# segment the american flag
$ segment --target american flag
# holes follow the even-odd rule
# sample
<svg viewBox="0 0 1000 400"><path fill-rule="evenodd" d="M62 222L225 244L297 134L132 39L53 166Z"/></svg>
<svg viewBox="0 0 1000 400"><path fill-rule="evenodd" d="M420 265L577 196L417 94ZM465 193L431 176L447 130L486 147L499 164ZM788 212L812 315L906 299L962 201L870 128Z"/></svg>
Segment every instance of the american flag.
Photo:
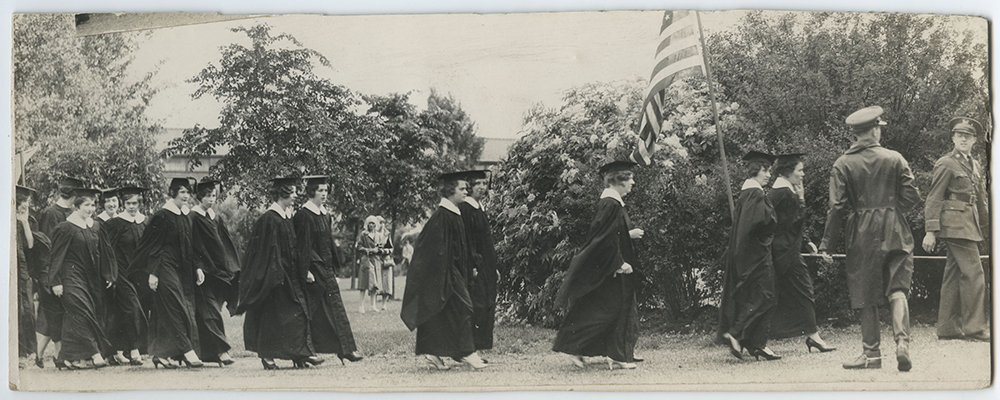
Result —
<svg viewBox="0 0 1000 400"><path fill-rule="evenodd" d="M633 162L649 166L663 122L663 103L665 89L672 84L687 77L705 75L703 58L700 48L699 22L695 11L666 11L663 17L654 64L649 85L645 93L639 128L639 142L631 156Z"/></svg>

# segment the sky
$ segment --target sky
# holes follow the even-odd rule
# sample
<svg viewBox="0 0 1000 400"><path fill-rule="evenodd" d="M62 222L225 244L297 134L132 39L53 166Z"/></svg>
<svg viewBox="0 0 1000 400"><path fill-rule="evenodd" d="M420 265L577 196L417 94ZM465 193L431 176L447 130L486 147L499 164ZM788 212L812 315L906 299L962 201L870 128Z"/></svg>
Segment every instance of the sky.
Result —
<svg viewBox="0 0 1000 400"><path fill-rule="evenodd" d="M216 127L221 104L211 97L191 99L196 86L186 81L210 63L217 63L220 57L219 47L233 42L250 43L243 34L229 31L234 27L267 23L275 34L285 32L329 59L331 67L316 64L315 74L363 94L411 93L411 102L423 109L431 88L453 95L478 126L479 137L515 138L519 132L524 113L537 102L556 108L565 90L591 82L649 78L663 12L618 11L614 12L344 16L286 15L154 30L139 46L132 72L139 75L160 67L152 83L162 88L147 110L148 115L169 128L185 128L197 125ZM707 32L733 25L745 12L704 12L703 21Z"/></svg>

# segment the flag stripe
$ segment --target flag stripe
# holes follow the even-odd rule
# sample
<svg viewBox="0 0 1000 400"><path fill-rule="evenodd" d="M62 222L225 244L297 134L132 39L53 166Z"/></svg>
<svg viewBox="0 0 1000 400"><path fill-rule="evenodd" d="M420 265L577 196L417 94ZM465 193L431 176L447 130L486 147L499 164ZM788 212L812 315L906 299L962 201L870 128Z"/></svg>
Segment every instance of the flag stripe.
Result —
<svg viewBox="0 0 1000 400"><path fill-rule="evenodd" d="M696 41L688 47L687 47L668 54L664 52L665 56L658 60L656 65L654 67L651 76L651 82L655 80L657 75L666 68L674 64L689 58L695 58L700 62L700 52Z"/></svg>
<svg viewBox="0 0 1000 400"><path fill-rule="evenodd" d="M664 13L660 30L658 46L654 55L654 61L648 88L645 93L639 118L638 143L630 158L641 165L649 165L652 161L651 155L655 152L657 140L660 135L665 115L663 111L664 97L664 90L673 83L687 77L703 74L703 60L700 49L699 32L697 28L697 14L692 11L668 11Z"/></svg>

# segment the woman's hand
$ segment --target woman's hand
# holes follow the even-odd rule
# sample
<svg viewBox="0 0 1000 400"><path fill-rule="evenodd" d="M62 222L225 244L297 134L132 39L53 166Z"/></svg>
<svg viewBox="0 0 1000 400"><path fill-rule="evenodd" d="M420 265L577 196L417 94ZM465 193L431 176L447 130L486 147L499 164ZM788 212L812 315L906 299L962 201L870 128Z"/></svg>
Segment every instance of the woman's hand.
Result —
<svg viewBox="0 0 1000 400"><path fill-rule="evenodd" d="M63 285L55 285L57 286L53 286L52 289L53 294L57 296L57 297L61 297L63 293Z"/></svg>
<svg viewBox="0 0 1000 400"><path fill-rule="evenodd" d="M311 271L307 271L306 280L307 283L311 283L315 282L315 278Z"/></svg>
<svg viewBox="0 0 1000 400"><path fill-rule="evenodd" d="M106 281L106 289L112 288L111 287L113 284L114 283L110 281Z"/></svg>
<svg viewBox="0 0 1000 400"><path fill-rule="evenodd" d="M814 254L812 255L818 254L818 250L816 245L814 243L810 242L808 242L807 245L808 246L810 250L810 254Z"/></svg>
<svg viewBox="0 0 1000 400"><path fill-rule="evenodd" d="M158 278L154 275L150 274L149 276L148 283L151 290L156 291L158 286Z"/></svg>
<svg viewBox="0 0 1000 400"><path fill-rule="evenodd" d="M196 285L200 285L199 286L203 284L205 280L205 275L202 269L196 269Z"/></svg>
<svg viewBox="0 0 1000 400"><path fill-rule="evenodd" d="M633 273L633 269L631 265L627 263L624 263L617 271L616 269L615 275L620 274L629 274Z"/></svg>
<svg viewBox="0 0 1000 400"><path fill-rule="evenodd" d="M629 231L630 238L635 239L639 239L643 237L644 233L643 229L636 228Z"/></svg>

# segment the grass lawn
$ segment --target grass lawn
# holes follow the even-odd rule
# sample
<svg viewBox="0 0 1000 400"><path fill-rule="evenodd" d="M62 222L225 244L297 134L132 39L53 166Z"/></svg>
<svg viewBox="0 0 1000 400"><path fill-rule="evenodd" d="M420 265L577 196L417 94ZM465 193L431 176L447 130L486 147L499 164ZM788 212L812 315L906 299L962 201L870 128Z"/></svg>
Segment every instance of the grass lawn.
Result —
<svg viewBox="0 0 1000 400"><path fill-rule="evenodd" d="M64 390L203 389L257 390L270 389L360 391L403 391L492 390L513 386L525 390L848 390L978 388L989 386L991 371L991 344L937 340L932 326L914 326L910 353L915 367L908 373L897 372L890 331L883 330L883 369L850 372L839 365L860 353L860 332L858 326L823 331L826 342L840 349L830 353L808 353L802 338L773 341L769 346L785 359L773 362L734 359L725 348L714 345L709 334L642 334L636 350L647 359L636 371L609 370L603 361L595 358L583 371L573 367L564 356L550 351L554 330L525 326L501 326L496 329L495 349L482 353L490 362L489 368L480 371L449 361L455 367L449 371L433 371L412 353L415 335L407 330L398 316L401 303L394 300L387 312L358 314L359 293L346 289L342 291L358 346L366 360L341 366L334 355L325 356L327 363L312 369L292 370L290 361L279 360L280 371L264 371L255 355L242 349L242 316L227 319L227 330L237 363L224 369L214 365L198 370L154 370L150 362L138 367L111 367L94 371L56 371L48 359L46 369L39 369L28 360L22 360L18 388L25 390ZM404 279L398 279L400 298ZM349 287L349 281L342 281L342 287Z"/></svg>

